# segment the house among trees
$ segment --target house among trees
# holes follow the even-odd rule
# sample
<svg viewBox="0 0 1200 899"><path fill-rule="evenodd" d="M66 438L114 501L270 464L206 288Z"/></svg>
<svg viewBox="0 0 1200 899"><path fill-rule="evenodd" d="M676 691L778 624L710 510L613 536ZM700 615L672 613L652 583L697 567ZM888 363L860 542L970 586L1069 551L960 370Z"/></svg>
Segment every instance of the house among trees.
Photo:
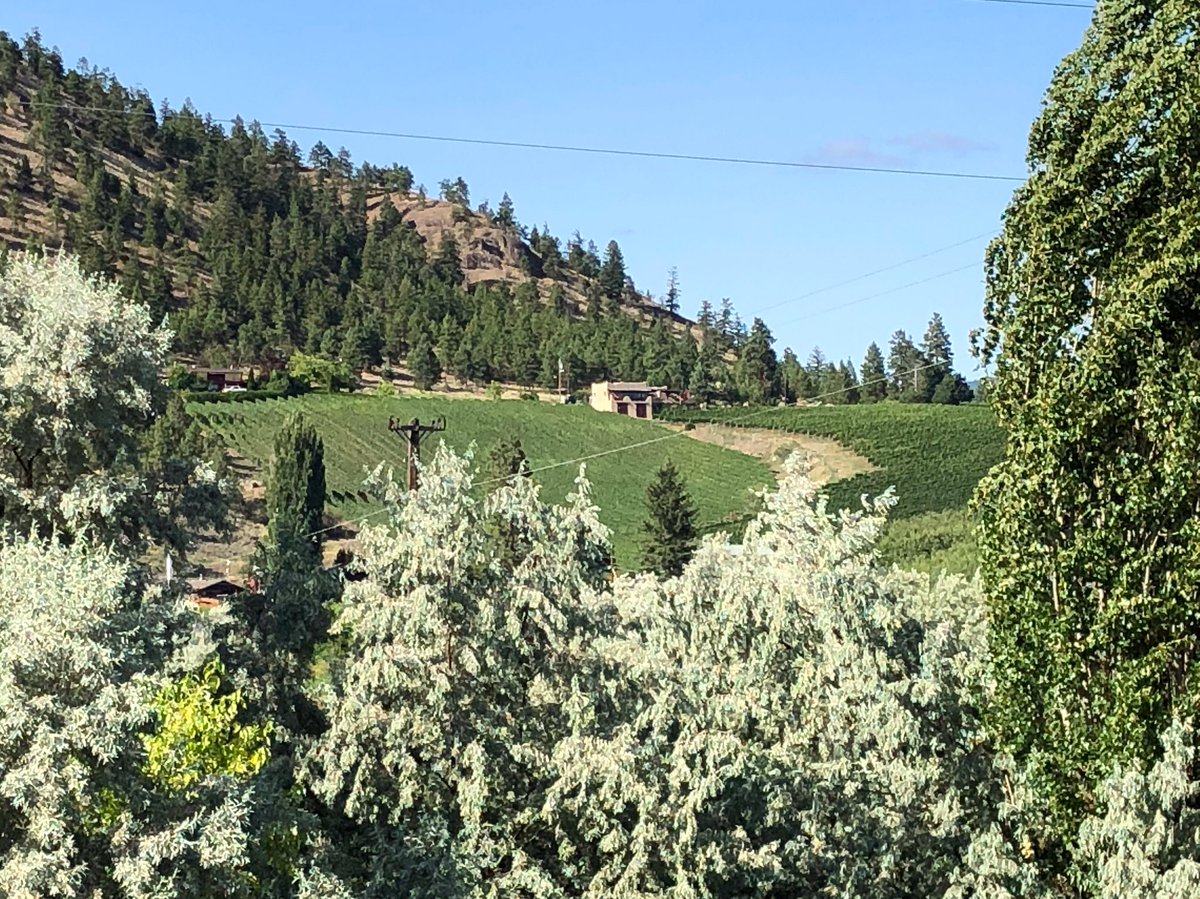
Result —
<svg viewBox="0 0 1200 899"><path fill-rule="evenodd" d="M678 404L684 401L679 395L669 392L666 387L653 387L644 382L595 382L591 389L590 405L598 411L609 412L636 418L652 420L655 406Z"/></svg>
<svg viewBox="0 0 1200 899"><path fill-rule="evenodd" d="M218 391L240 390L246 388L249 376L246 371L238 369L202 368L192 368L191 373L207 382L209 390Z"/></svg>
<svg viewBox="0 0 1200 899"><path fill-rule="evenodd" d="M193 602L200 606L208 607L218 605L221 601L226 600L240 593L246 592L247 588L230 579L223 578L209 581L194 582L191 586L191 597Z"/></svg>

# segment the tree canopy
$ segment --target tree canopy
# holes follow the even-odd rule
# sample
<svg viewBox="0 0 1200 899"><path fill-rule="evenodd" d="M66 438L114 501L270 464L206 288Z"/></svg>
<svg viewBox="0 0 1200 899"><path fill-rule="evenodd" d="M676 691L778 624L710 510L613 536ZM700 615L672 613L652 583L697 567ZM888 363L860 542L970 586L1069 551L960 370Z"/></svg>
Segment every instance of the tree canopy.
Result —
<svg viewBox="0 0 1200 899"><path fill-rule="evenodd" d="M1195 251L1200 219L1200 174L1195 149L1200 143L1200 86L1194 64L1200 52L1200 10L1189 2L1104 0L1080 46L1059 65L1029 139L1030 177L1007 208L1004 231L987 250L987 326L979 342L984 361L996 363L988 396L1008 434L1006 457L980 488L982 574L994 623L997 687L992 723L1006 746L1031 765L1053 808L1051 845L1069 841L1080 818L1100 807L1095 785L1116 766L1159 757L1159 736L1173 715L1190 716L1197 710L1196 602L1199 485L1194 470L1200 447L1200 318L1195 314L1200 261Z"/></svg>

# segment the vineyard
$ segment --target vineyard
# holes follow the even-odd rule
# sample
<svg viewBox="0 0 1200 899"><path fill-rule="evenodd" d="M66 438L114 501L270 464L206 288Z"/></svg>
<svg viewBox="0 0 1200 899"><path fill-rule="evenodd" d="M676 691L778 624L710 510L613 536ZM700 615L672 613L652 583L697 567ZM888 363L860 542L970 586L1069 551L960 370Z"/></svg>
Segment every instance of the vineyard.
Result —
<svg viewBox="0 0 1200 899"><path fill-rule="evenodd" d="M879 469L829 486L832 507L858 506L861 494L876 495L893 485L900 500L891 517L898 519L965 507L982 476L1003 457L1004 437L989 407L980 405L940 406L885 403L855 406L767 409L748 415L745 409L731 408L675 413L672 420L737 424L830 438L868 458Z"/></svg>
<svg viewBox="0 0 1200 899"><path fill-rule="evenodd" d="M270 460L274 435L289 413L303 411L323 437L330 499L328 513L340 519L356 518L379 508L361 488L366 472L382 462L395 467L397 479L404 478L405 448L401 438L388 431L388 418L428 420L443 414L447 419L447 431L427 439L421 453L428 459L441 438L459 453L475 446L475 461L482 466L491 447L506 435L519 437L531 466L535 469L592 454L631 447L587 462L587 473L602 520L611 530L617 565L624 570L637 567L639 529L645 514L644 493L660 463L670 457L685 475L705 532L727 529L737 531L755 505L754 491L774 482L765 463L740 453L678 437L643 446L630 446L672 434L653 424L598 413L586 407L554 405L530 401L485 401L314 394L305 396L219 404L193 403L189 410L229 447L264 472ZM579 466L571 463L535 473L547 499L560 502L572 488Z"/></svg>
<svg viewBox="0 0 1200 899"><path fill-rule="evenodd" d="M1004 449L1004 435L987 405L939 406L884 403L872 405L767 409L749 415L745 409L717 409L673 414L673 420L737 424L833 439L869 459L879 469L827 486L832 508L859 507L861 495L874 496L893 485L899 499L880 549L886 559L924 570L973 571L977 562L971 522L965 508L981 478L1001 459Z"/></svg>

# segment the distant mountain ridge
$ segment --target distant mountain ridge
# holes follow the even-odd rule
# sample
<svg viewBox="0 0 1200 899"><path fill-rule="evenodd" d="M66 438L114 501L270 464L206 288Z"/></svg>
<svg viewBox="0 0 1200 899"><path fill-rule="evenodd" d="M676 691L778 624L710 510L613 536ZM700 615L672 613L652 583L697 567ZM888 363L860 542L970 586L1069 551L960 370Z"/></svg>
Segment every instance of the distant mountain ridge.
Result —
<svg viewBox="0 0 1200 899"><path fill-rule="evenodd" d="M215 363L250 360L267 352L303 350L367 365L432 351L434 368L474 380L549 381L561 358L573 382L606 377L685 384L695 358L694 323L635 289L626 276L620 247L611 241L603 254L577 236L565 243L542 229L519 226L507 194L497 210L470 207L464 180L442 181L439 199L429 198L404 166L354 165L345 150L335 154L319 142L303 161L298 146L279 130L268 136L255 123L236 120L226 129L190 106L156 108L147 92L127 88L108 72L89 67L69 69L35 32L19 43L0 31L0 246L64 248L77 254L87 269L118 277L127 294L170 316L180 350Z"/></svg>

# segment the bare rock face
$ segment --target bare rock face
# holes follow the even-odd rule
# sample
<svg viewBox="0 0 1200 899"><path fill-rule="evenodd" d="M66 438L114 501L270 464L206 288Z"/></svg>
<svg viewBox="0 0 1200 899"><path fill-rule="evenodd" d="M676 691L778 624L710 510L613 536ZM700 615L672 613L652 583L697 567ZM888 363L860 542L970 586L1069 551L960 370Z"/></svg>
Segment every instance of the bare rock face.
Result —
<svg viewBox="0 0 1200 899"><path fill-rule="evenodd" d="M568 273L556 282L544 276L541 260L517 233L496 226L480 214L442 200L395 194L378 194L368 200L368 219L373 220L387 202L391 202L404 220L410 223L430 248L436 248L446 234L453 236L459 248L459 258L468 285L496 282L523 283L533 278L543 299L548 297L552 286L556 284L562 289L569 303L578 311L584 310L588 284L579 274ZM673 315L654 302L636 294L627 298L624 312L642 320L662 318L679 331L695 330L692 322L681 316Z"/></svg>

